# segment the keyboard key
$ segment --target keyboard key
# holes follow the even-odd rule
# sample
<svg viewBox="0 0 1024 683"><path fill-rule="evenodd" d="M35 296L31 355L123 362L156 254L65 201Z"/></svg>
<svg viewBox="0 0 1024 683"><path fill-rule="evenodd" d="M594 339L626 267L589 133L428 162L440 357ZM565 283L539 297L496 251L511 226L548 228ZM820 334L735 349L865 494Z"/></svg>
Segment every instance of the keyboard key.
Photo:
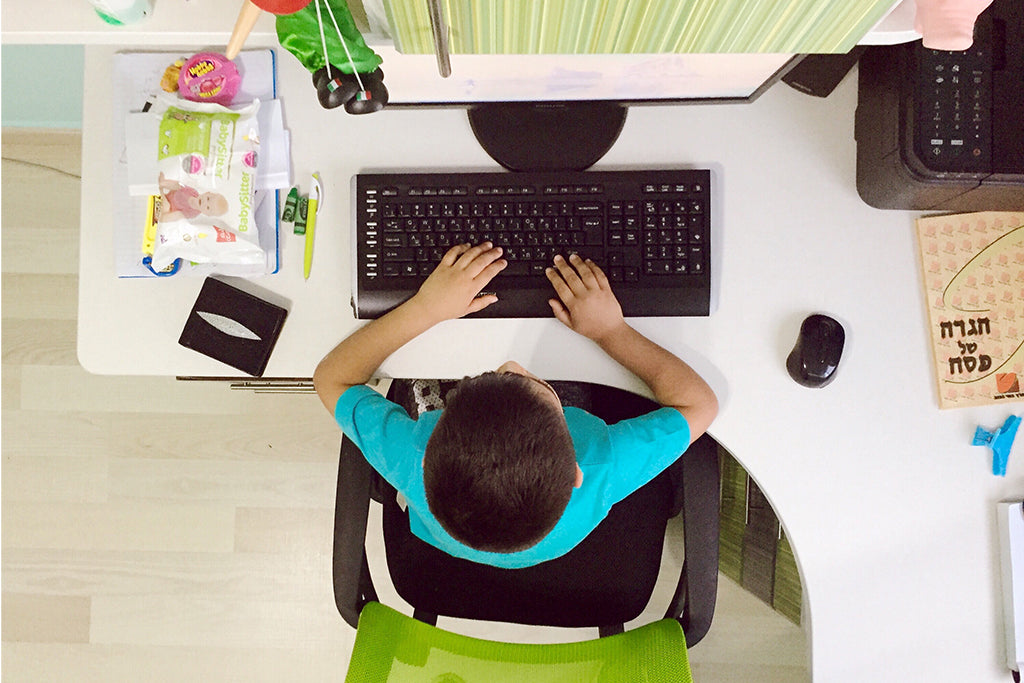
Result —
<svg viewBox="0 0 1024 683"><path fill-rule="evenodd" d="M415 249L408 247L385 247L382 251L383 258L387 261L410 261L415 260Z"/></svg>
<svg viewBox="0 0 1024 683"><path fill-rule="evenodd" d="M645 272L650 275L669 275L672 271L672 261L667 259L665 260L650 260L645 262Z"/></svg>

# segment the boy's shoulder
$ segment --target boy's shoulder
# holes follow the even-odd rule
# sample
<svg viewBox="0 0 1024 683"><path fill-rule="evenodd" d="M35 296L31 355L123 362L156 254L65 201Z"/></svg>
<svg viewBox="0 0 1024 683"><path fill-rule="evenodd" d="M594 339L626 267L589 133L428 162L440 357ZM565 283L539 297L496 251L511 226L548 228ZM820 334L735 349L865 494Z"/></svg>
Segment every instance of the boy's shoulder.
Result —
<svg viewBox="0 0 1024 683"><path fill-rule="evenodd" d="M660 458L662 453L670 451L682 452L689 444L690 430L685 418L674 408L659 408L647 413L610 424L598 416L579 408L565 407L565 412L567 424L577 452L577 459L580 464L608 465L629 455L627 459L642 460L649 457Z"/></svg>
<svg viewBox="0 0 1024 683"><path fill-rule="evenodd" d="M653 427L673 431L684 428L688 428L688 423L684 415L677 409L665 406L658 406L646 413L612 422L607 421L602 417L584 409L572 406L564 406L563 410L570 425L593 426L601 424L610 429L618 428L630 428L642 425L649 428Z"/></svg>
<svg viewBox="0 0 1024 683"><path fill-rule="evenodd" d="M410 410L405 406L382 394L374 388L367 385L354 385L341 394L335 408L335 419L344 428L347 424L353 426L357 424L365 429L374 424L379 424L385 421L393 423L392 427L405 423L419 435L429 435L441 414L441 409L421 413L417 416L417 410Z"/></svg>
<svg viewBox="0 0 1024 683"><path fill-rule="evenodd" d="M349 386L339 397L336 405L336 409L343 404L348 405L353 405L365 399L370 399L379 398L384 400L388 400L377 391L365 384Z"/></svg>

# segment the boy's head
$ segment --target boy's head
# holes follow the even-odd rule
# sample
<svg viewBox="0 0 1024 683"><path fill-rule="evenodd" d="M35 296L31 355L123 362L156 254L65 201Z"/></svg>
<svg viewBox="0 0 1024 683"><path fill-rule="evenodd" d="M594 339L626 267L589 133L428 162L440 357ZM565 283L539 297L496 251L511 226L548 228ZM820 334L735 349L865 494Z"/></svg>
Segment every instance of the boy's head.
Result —
<svg viewBox="0 0 1024 683"><path fill-rule="evenodd" d="M497 371L465 379L447 396L446 407L427 444L424 460L424 481L429 509L452 537L475 549L494 552L515 552L535 545L553 528L561 516L580 477L573 445L557 395L550 386L508 363Z"/></svg>

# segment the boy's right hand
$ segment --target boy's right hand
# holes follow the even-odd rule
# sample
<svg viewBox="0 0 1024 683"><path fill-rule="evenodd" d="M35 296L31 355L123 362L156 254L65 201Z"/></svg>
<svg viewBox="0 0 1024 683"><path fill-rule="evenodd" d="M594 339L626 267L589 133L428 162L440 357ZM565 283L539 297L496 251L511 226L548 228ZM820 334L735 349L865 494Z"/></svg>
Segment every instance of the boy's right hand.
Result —
<svg viewBox="0 0 1024 683"><path fill-rule="evenodd" d="M554 258L554 267L546 268L546 274L559 298L548 300L556 318L571 329L588 338L597 342L620 329L625 323L621 307L612 290L608 279L602 270L590 259L583 260L578 254L572 254L567 262L560 254Z"/></svg>
<svg viewBox="0 0 1024 683"><path fill-rule="evenodd" d="M498 300L495 294L480 294L486 286L507 264L507 260L501 258L502 250L488 241L474 246L463 244L450 248L440 263L424 282L411 301L421 306L429 320L435 323L464 316L483 309Z"/></svg>

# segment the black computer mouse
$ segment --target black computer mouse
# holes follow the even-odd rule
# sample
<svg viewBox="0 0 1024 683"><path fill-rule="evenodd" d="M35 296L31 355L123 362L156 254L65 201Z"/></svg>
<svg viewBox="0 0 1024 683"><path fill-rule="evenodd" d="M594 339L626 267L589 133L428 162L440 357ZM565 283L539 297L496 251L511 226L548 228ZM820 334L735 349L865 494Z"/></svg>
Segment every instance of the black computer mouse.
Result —
<svg viewBox="0 0 1024 683"><path fill-rule="evenodd" d="M786 365L789 373L796 382L806 387L817 388L823 387L832 381L841 358L845 341L845 330L839 322L829 316L821 314L812 314L803 321L796 344L788 357Z"/></svg>

